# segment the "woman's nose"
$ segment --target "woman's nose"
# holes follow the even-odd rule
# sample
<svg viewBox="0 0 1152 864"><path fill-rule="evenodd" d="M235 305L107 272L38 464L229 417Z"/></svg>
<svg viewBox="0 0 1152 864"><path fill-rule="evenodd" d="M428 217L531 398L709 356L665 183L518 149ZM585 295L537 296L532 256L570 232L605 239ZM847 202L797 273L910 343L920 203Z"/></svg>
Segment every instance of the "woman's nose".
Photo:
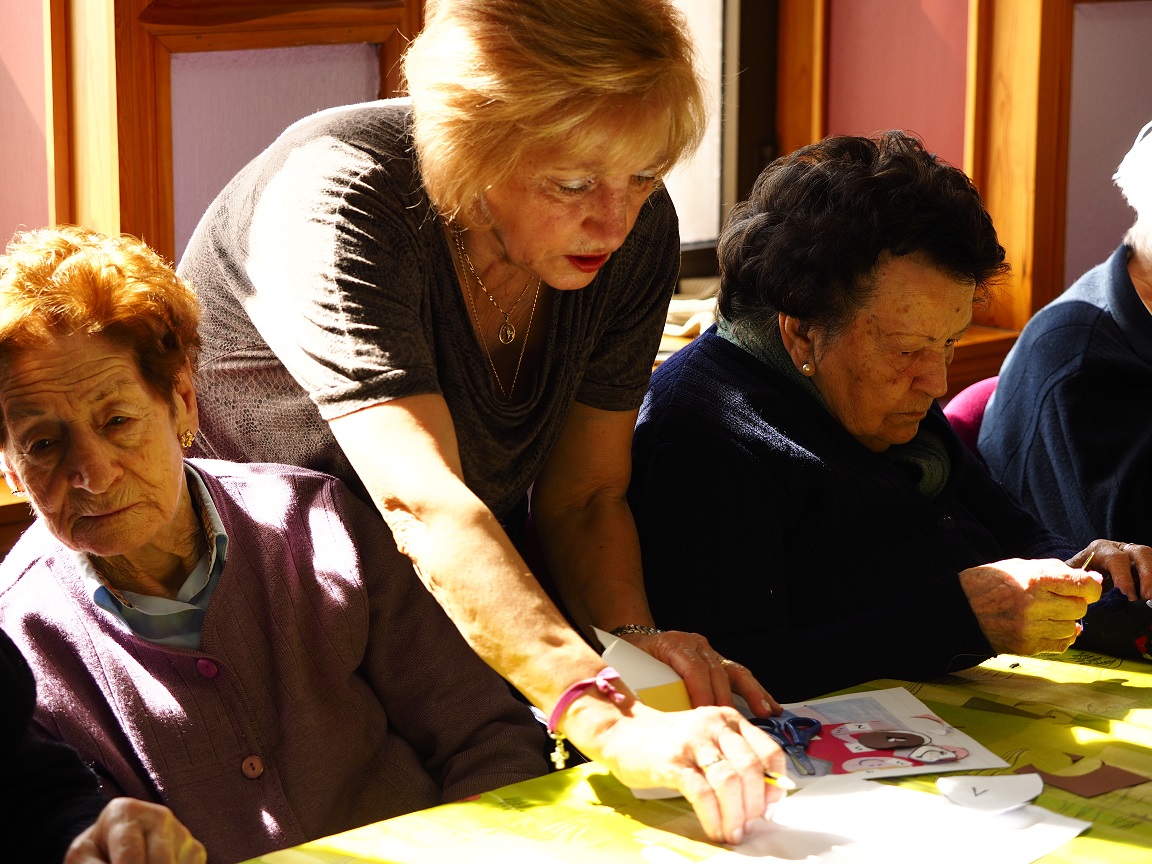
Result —
<svg viewBox="0 0 1152 864"><path fill-rule="evenodd" d="M111 451L111 446L96 434L74 436L70 442L66 464L70 486L95 494L106 492L113 484L122 472Z"/></svg>
<svg viewBox="0 0 1152 864"><path fill-rule="evenodd" d="M949 357L944 353L932 353L917 377L918 389L935 399L942 398L947 392L948 386L947 382L948 376Z"/></svg>
<svg viewBox="0 0 1152 864"><path fill-rule="evenodd" d="M585 221L585 230L599 244L604 247L603 251L615 251L624 243L635 219L635 212L627 191L616 189L604 189L598 197Z"/></svg>

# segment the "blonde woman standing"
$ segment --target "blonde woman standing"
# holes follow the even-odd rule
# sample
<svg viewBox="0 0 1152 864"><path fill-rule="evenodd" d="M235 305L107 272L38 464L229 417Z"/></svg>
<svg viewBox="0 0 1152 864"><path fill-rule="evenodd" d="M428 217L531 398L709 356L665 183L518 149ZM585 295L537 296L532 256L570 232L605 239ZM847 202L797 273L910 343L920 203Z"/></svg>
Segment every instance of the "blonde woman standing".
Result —
<svg viewBox="0 0 1152 864"><path fill-rule="evenodd" d="M660 178L697 144L704 120L701 92L685 22L668 0L457 0L428 3L426 28L404 58L411 99L333 109L298 122L234 178L204 215L180 266L204 304L200 451L221 458L294 463L338 475L378 509L427 585L479 655L551 717L551 727L634 786L672 786L688 796L711 837L736 843L770 800L761 774L783 767L778 749L729 707L663 715L641 706L555 607L516 549L529 507L558 593L577 625L615 631L671 664L684 676L696 706L728 706L736 690L762 715L779 707L746 670L717 654L699 634L660 631L645 598L635 529L626 501L632 431L679 268L677 216Z"/></svg>

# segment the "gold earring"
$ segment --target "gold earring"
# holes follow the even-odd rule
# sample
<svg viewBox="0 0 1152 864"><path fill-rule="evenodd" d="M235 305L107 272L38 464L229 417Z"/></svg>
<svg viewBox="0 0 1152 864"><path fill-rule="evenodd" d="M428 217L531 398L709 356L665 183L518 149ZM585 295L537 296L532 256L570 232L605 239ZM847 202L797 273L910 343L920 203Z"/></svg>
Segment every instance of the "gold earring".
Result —
<svg viewBox="0 0 1152 864"><path fill-rule="evenodd" d="M195 433L190 430L186 430L180 435L179 442L181 447L186 450L193 445Z"/></svg>

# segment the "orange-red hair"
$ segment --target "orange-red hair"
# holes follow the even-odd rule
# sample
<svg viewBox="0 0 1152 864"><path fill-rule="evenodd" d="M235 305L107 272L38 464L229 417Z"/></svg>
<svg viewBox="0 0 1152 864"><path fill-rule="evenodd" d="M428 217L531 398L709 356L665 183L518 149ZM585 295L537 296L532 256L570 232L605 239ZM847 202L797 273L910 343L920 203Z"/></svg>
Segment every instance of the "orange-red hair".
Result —
<svg viewBox="0 0 1152 864"><path fill-rule="evenodd" d="M32 350L59 337L82 333L101 336L135 354L143 379L158 396L171 401L178 374L186 365L195 372L200 348L198 302L191 287L176 275L171 265L139 239L129 235L109 236L81 227L63 226L16 233L0 260L0 388L4 383L8 361L16 354Z"/></svg>

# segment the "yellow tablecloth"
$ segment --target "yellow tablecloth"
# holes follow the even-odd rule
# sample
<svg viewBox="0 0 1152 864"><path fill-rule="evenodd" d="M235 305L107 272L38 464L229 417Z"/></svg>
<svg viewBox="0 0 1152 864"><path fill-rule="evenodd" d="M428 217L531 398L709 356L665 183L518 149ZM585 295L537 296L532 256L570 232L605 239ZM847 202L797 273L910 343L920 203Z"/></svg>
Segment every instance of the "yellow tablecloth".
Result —
<svg viewBox="0 0 1152 864"><path fill-rule="evenodd" d="M651 846L666 850L673 860L704 861L719 850L707 841L685 800L640 801L599 766L590 764L500 789L471 800L421 811L254 859L265 864L336 864L453 862L531 862L535 864L620 864L651 861ZM989 773L1006 773L1029 765L1054 774L1076 774L1103 763L1152 778L1152 665L1070 651L1057 660L1001 656L971 670L926 683L880 680L858 690L904 686L946 721L982 742L1012 767ZM1042 860L1047 864L1070 862L1148 862L1152 857L1152 786L1152 781L1088 798L1048 785L1036 803L1050 810L1094 823L1088 831ZM935 775L905 778L895 782L914 788L934 789Z"/></svg>

